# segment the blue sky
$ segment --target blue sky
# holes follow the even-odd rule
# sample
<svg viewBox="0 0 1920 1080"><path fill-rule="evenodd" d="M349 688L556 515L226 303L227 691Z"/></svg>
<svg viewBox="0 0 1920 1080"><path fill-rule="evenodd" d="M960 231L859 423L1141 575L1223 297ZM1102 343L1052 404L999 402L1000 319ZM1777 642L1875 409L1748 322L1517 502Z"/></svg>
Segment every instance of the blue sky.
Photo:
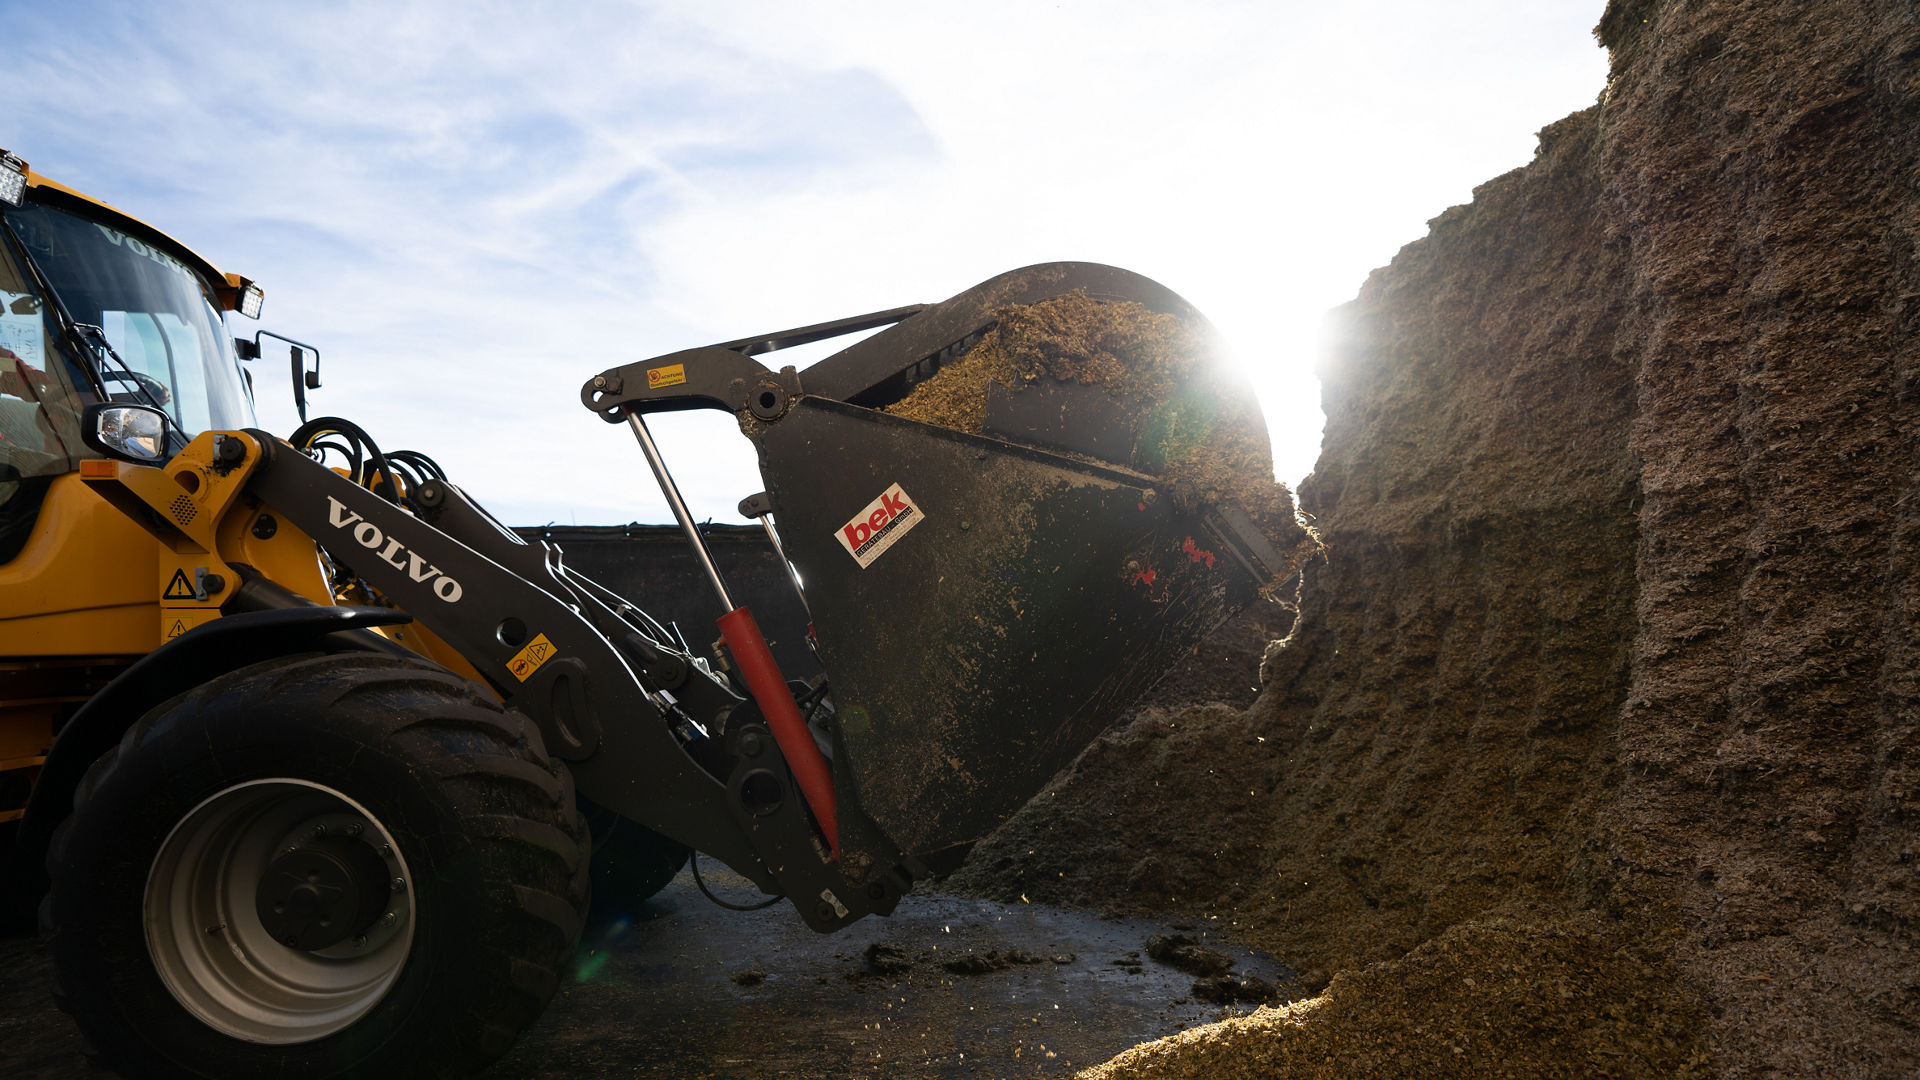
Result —
<svg viewBox="0 0 1920 1080"><path fill-rule="evenodd" d="M1208 313L1260 390L1283 480L1304 475L1317 452L1321 317L1476 185L1528 161L1538 128L1595 101L1605 85L1605 55L1590 36L1604 0L1102 3L921 5L863 2L62 4L0 0L12 71L0 142L44 173L143 217L268 290L264 327L322 346L325 380L314 407L359 421L386 447L423 449L505 520L518 524L669 520L631 436L578 407L578 384L605 367L709 342L947 296L1008 268L1062 258L1116 263L1164 282ZM656 428L697 515L731 521L737 499L759 489L749 445L718 415L663 418ZM281 366L261 365L262 422L285 434L294 422Z"/></svg>

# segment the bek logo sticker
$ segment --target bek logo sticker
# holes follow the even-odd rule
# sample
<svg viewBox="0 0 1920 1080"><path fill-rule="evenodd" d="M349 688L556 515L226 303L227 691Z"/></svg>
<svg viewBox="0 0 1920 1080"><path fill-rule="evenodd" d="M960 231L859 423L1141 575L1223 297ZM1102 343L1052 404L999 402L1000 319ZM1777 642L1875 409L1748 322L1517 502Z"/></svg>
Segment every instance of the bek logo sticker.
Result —
<svg viewBox="0 0 1920 1080"><path fill-rule="evenodd" d="M924 515L897 483L892 485L838 531L835 537L864 569L922 520Z"/></svg>
<svg viewBox="0 0 1920 1080"><path fill-rule="evenodd" d="M648 389L653 390L685 384L687 380L684 369L684 364L674 364L646 370Z"/></svg>
<svg viewBox="0 0 1920 1080"><path fill-rule="evenodd" d="M509 670L519 682L524 682L555 653L554 647L544 634L539 634L508 662Z"/></svg>

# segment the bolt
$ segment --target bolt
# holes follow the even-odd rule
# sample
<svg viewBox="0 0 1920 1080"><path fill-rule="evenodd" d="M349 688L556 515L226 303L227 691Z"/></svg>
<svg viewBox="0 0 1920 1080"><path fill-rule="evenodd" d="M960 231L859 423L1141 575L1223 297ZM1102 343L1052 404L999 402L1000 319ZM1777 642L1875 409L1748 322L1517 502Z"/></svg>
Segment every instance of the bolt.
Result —
<svg viewBox="0 0 1920 1080"><path fill-rule="evenodd" d="M363 833L364 829L363 823L355 822L348 827L347 832L348 836L357 838Z"/></svg>
<svg viewBox="0 0 1920 1080"><path fill-rule="evenodd" d="M816 910L816 914L821 921L828 921L835 918L835 911L831 906L825 903L821 903Z"/></svg>
<svg viewBox="0 0 1920 1080"><path fill-rule="evenodd" d="M326 836L329 830L325 824L318 824L313 829L311 834L315 839Z"/></svg>
<svg viewBox="0 0 1920 1080"><path fill-rule="evenodd" d="M749 732L742 735L740 747L743 754L750 757L760 756L764 748L763 741L757 732Z"/></svg>
<svg viewBox="0 0 1920 1080"><path fill-rule="evenodd" d="M223 436L216 439L214 446L216 464L229 467L237 465L244 460L246 448L238 439Z"/></svg>
<svg viewBox="0 0 1920 1080"><path fill-rule="evenodd" d="M381 923L383 927L391 927L395 925L397 921L397 916L395 912L389 911L384 913L381 919Z"/></svg>
<svg viewBox="0 0 1920 1080"><path fill-rule="evenodd" d="M403 878L395 878L392 882L392 891L396 894L404 893L406 890L406 884Z"/></svg>
<svg viewBox="0 0 1920 1080"><path fill-rule="evenodd" d="M593 385L596 389L604 389L607 381L604 375L597 375L592 379Z"/></svg>
<svg viewBox="0 0 1920 1080"><path fill-rule="evenodd" d="M393 850L390 844L382 844L378 850L378 854L385 858L391 858L393 855Z"/></svg>
<svg viewBox="0 0 1920 1080"><path fill-rule="evenodd" d="M353 945L356 948L363 948L367 945L367 940L366 936L362 935L354 938Z"/></svg>

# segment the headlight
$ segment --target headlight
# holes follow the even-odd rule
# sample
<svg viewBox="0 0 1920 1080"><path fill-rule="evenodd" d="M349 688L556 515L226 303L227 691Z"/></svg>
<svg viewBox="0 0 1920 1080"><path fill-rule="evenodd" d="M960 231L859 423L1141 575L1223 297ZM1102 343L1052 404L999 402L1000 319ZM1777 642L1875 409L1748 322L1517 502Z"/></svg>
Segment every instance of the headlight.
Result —
<svg viewBox="0 0 1920 1080"><path fill-rule="evenodd" d="M260 318L264 297L264 290L254 282L236 274L229 274L225 276L229 287L233 292L223 297L223 303L230 303L233 309L243 316L252 319Z"/></svg>
<svg viewBox="0 0 1920 1080"><path fill-rule="evenodd" d="M27 181L27 165L25 161L6 151L0 149L0 201L15 206L21 206Z"/></svg>

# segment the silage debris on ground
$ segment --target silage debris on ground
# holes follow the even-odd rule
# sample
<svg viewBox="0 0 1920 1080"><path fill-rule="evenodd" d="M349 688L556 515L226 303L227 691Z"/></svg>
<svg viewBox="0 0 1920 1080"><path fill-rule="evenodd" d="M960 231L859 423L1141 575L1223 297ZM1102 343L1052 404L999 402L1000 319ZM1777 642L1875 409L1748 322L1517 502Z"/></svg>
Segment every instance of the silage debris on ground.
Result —
<svg viewBox="0 0 1920 1080"><path fill-rule="evenodd" d="M1706 1075L1707 1063L1698 1047L1699 1008L1668 961L1620 944L1619 934L1595 918L1543 912L1517 912L1463 923L1398 959L1339 974L1322 996L1197 1028L1135 1048L1078 1076L1078 1080L1228 1080L1281 1077L1298 1080L1597 1077L1692 1077Z"/></svg>
<svg viewBox="0 0 1920 1080"><path fill-rule="evenodd" d="M1224 373L1207 329L1132 301L1103 301L1077 291L1034 304L1003 308L978 343L883 411L973 434L985 434L988 387L992 382L1015 392L1050 382L1099 386L1135 427L1134 462L1163 481L1168 492L1183 509L1236 508L1249 515L1286 563L1272 586L1288 578L1319 550L1318 540L1297 515L1291 491L1275 479L1269 441L1249 388Z"/></svg>

